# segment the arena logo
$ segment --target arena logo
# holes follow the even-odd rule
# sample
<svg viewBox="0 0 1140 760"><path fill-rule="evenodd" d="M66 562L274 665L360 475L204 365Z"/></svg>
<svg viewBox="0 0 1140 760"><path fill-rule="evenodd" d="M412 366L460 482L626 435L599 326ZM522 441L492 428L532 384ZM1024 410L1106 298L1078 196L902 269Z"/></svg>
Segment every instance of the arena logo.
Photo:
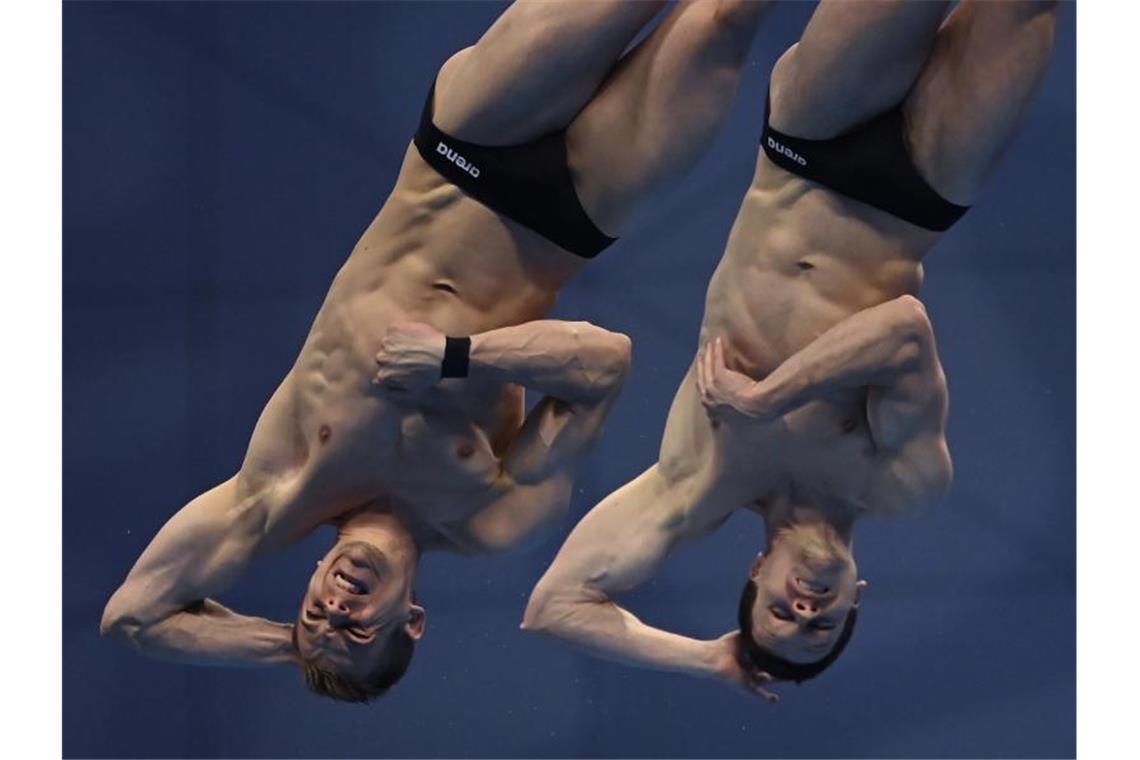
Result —
<svg viewBox="0 0 1140 760"><path fill-rule="evenodd" d="M480 170L455 151L448 147L444 142L440 141L437 146L437 153L446 156L447 159L469 174L474 178L480 177Z"/></svg>
<svg viewBox="0 0 1140 760"><path fill-rule="evenodd" d="M769 148L795 161L802 166L806 166L807 162L806 159L772 138L771 136L767 136L767 144Z"/></svg>

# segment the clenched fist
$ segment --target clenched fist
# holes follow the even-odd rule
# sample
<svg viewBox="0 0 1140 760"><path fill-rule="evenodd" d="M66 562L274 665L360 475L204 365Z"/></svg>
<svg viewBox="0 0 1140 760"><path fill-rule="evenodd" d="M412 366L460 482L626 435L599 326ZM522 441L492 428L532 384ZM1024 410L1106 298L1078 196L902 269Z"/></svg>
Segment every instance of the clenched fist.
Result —
<svg viewBox="0 0 1140 760"><path fill-rule="evenodd" d="M417 322L403 322L391 325L382 340L380 350L375 357L378 369L372 382L387 390L401 393L414 394L426 390L439 381L446 343L446 335L428 324Z"/></svg>

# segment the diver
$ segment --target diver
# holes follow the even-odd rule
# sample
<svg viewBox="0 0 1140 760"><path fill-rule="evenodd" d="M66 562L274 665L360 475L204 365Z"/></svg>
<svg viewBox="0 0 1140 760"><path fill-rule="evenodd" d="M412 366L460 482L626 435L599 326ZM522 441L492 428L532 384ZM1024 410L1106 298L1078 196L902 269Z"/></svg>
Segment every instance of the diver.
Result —
<svg viewBox="0 0 1140 760"><path fill-rule="evenodd" d="M678 3L631 49L640 32L661 12L663 2L517 2L502 14L476 44L455 54L441 66L392 192L339 271L294 364L261 413L243 461L233 476L191 500L159 530L106 606L100 630L148 655L194 664L251 665L281 663L300 667L310 688L331 698L364 703L382 694L403 676L425 627L425 611L414 591L417 564L423 552L442 549L474 554L522 547L558 525L567 510L576 467L596 442L631 362L629 339L586 323L543 321L562 285L615 240L644 201L682 176L705 153L726 117L765 4L740 1ZM324 523L337 525L337 539L311 576L294 623L280 623L232 611L216 600L258 557L292 544ZM524 416L524 387L545 397Z"/></svg>
<svg viewBox="0 0 1140 760"><path fill-rule="evenodd" d="M1028 109L1050 57L1058 8L1051 2L961 2L947 15L947 2L824 2L819 3L799 40L773 66L756 170L708 289L697 354L675 394L655 464L594 507L574 529L530 597L522 627L569 641L598 656L632 665L712 678L775 703L770 683L815 678L838 659L854 633L863 587L851 549L854 523L863 517L907 514L940 500L953 480L945 434L948 394L929 318L918 298L923 258L970 205ZM615 596L650 580L671 550L715 530L740 508L758 513L765 525L765 546L744 575L735 629L714 640L699 640L646 624L615 601Z"/></svg>

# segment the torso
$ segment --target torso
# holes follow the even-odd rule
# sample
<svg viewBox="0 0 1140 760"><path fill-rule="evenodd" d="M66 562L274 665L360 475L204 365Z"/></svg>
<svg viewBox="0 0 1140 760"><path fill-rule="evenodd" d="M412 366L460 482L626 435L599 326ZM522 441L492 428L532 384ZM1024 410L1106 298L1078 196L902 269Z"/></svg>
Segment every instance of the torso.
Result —
<svg viewBox="0 0 1140 760"><path fill-rule="evenodd" d="M491 501L503 452L522 423L522 388L469 381L446 381L412 405L380 392L370 383L375 371L374 356L389 325L399 321L423 321L448 334L467 335L536 319L552 308L558 290L585 262L480 204L438 175L409 147L395 189L336 277L288 379L279 391L296 422L298 439L289 458L290 477L300 481L309 513L289 518L289 533L302 533L349 510L371 503L397 511L421 534L440 534L448 523L465 518Z"/></svg>
<svg viewBox="0 0 1140 760"><path fill-rule="evenodd" d="M939 234L920 229L878 210L846 198L773 166L761 152L754 180L737 217L723 257L708 287L701 339L724 337L728 366L759 380L832 326L852 314L904 294L916 293L922 281L921 260L937 240ZM770 425L710 423L701 406L690 371L678 393L671 416L674 440L670 443L668 429L663 446L708 447L711 451L698 458L714 471L707 480L715 485L720 497L708 500L708 521L723 519L723 511L781 501L846 504L861 511L874 509L857 498L877 460L867 421L867 394L864 389L808 404ZM724 502L727 495L739 503Z"/></svg>

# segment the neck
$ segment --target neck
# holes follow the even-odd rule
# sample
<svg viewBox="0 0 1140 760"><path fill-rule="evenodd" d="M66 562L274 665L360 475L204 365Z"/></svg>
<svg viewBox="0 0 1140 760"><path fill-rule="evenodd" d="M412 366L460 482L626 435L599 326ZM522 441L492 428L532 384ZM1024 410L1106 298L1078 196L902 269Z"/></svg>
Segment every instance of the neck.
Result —
<svg viewBox="0 0 1140 760"><path fill-rule="evenodd" d="M808 528L836 536L847 547L851 546L854 523L857 517L856 510L842 505L826 506L793 504L789 502L767 504L761 512L765 527L767 550L770 550L773 537L782 529L794 527Z"/></svg>
<svg viewBox="0 0 1140 760"><path fill-rule="evenodd" d="M362 541L373 545L385 552L387 556L405 566L409 573L414 573L420 554L420 548L413 534L403 522L391 512L371 511L361 510L348 515L339 522L337 528L337 542L352 541Z"/></svg>

